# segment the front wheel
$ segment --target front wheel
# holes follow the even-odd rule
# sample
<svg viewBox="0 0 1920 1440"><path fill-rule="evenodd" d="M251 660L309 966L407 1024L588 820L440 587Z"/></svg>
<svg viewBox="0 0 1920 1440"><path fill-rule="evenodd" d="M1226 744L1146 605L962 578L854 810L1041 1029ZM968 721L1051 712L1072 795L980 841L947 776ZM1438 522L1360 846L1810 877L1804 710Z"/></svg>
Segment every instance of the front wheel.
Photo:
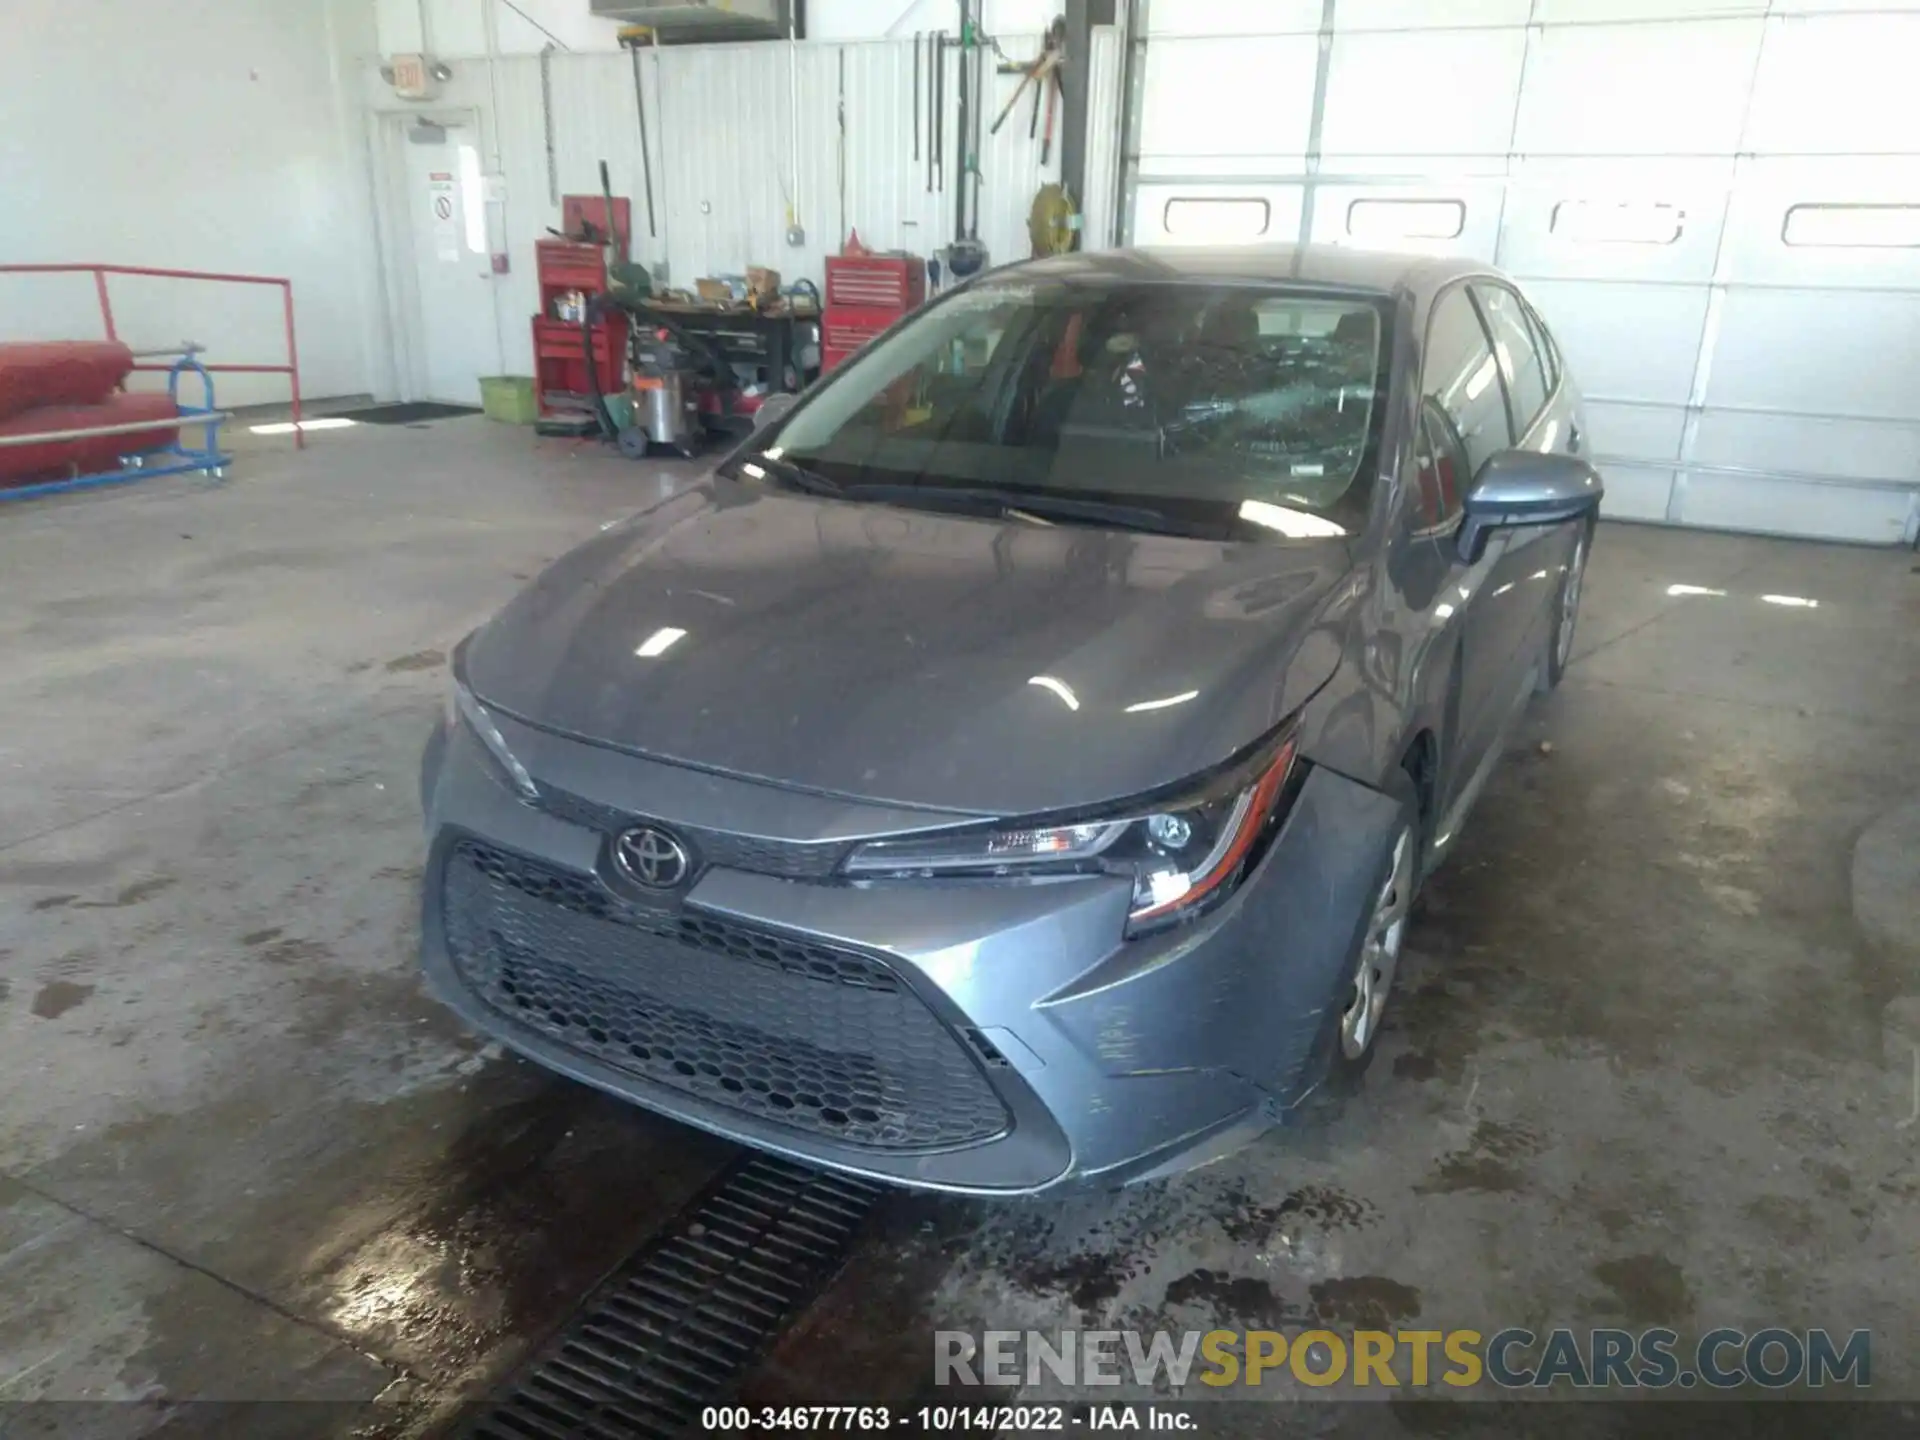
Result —
<svg viewBox="0 0 1920 1440"><path fill-rule="evenodd" d="M1593 526L1589 522L1579 531L1560 586L1551 617L1551 628L1544 665L1536 688L1542 694L1558 686L1570 661L1583 585L1584 573L1593 535Z"/></svg>
<svg viewBox="0 0 1920 1440"><path fill-rule="evenodd" d="M1419 840L1417 814L1410 805L1404 814L1383 875L1377 887L1345 989L1338 1000L1337 1047L1332 1063L1337 1076L1357 1077L1370 1063L1397 971L1417 883Z"/></svg>

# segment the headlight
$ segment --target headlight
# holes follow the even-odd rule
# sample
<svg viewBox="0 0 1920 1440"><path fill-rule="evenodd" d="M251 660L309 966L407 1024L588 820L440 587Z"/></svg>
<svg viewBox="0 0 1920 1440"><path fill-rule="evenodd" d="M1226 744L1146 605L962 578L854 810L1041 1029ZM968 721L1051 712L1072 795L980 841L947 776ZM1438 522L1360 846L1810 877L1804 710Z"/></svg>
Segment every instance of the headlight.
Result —
<svg viewBox="0 0 1920 1440"><path fill-rule="evenodd" d="M457 650L447 703L447 718L450 726L463 726L477 738L494 763L500 779L526 801L539 801L540 793L531 775L512 752L489 714L459 677L458 668L459 653Z"/></svg>
<svg viewBox="0 0 1920 1440"><path fill-rule="evenodd" d="M1290 734L1202 782L1164 798L1150 798L1104 816L1071 817L1069 824L1038 819L987 829L957 830L923 837L873 842L858 847L844 865L848 875L871 878L958 875L1004 876L1100 872L1129 876L1134 884L1127 929L1135 934L1197 913L1229 893L1278 815L1296 753Z"/></svg>

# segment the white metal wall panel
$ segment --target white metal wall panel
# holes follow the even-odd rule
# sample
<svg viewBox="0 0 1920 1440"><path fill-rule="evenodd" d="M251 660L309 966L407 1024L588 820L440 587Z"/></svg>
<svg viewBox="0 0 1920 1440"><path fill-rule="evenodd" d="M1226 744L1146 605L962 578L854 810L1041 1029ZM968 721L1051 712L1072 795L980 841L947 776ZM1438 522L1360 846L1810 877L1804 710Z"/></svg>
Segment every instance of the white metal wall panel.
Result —
<svg viewBox="0 0 1920 1440"><path fill-rule="evenodd" d="M1764 29L1763 21L1752 19L1634 25L1581 25L1542 29L1535 36L1520 97L1513 150L1524 155L1713 155L1734 153L1738 146L1746 97Z"/></svg>
<svg viewBox="0 0 1920 1440"><path fill-rule="evenodd" d="M1692 458L1700 463L1759 472L1772 468L1789 473L1826 474L1864 480L1876 480L1920 473L1920 423L1892 421L1869 422L1711 409L1700 416L1692 447ZM1619 453L1652 453L1628 449Z"/></svg>
<svg viewBox="0 0 1920 1440"><path fill-rule="evenodd" d="M1588 159L1540 161L1520 158L1512 165L1500 227L1499 263L1517 275L1606 281L1691 282L1704 286L1712 280L1732 170L1731 160ZM1649 240L1594 238L1611 233L1616 236L1647 235ZM1605 229L1608 215L1616 218L1614 230ZM1672 221L1671 239L1659 225Z"/></svg>
<svg viewBox="0 0 1920 1440"><path fill-rule="evenodd" d="M1246 36L1317 32L1321 22L1322 0L1164 0L1147 8L1146 31L1150 36L1173 38L1200 36Z"/></svg>
<svg viewBox="0 0 1920 1440"><path fill-rule="evenodd" d="M1333 38L1320 147L1325 171L1341 173L1347 157L1378 155L1409 156L1505 156L1511 143L1515 92L1525 51L1525 31L1510 28L1340 34ZM1447 87L1445 104L1414 105L1382 104L1383 96L1433 95L1437 76L1473 77L1473 83Z"/></svg>
<svg viewBox="0 0 1920 1440"><path fill-rule="evenodd" d="M1683 478L1683 502L1690 523L1716 528L1897 545L1905 537L1914 521L1913 495L1886 489L1858 489L1836 484L1811 485L1768 478L1694 471Z"/></svg>
<svg viewBox="0 0 1920 1440"><path fill-rule="evenodd" d="M1873 151L1898 154L1920 152L1920 109L1914 91L1915 61L1920 58L1920 15L1869 14L1812 17L1782 16L1773 18L1755 80L1745 148L1758 154L1855 153Z"/></svg>
<svg viewBox="0 0 1920 1440"><path fill-rule="evenodd" d="M1663 523L1668 519L1677 477L1675 470L1632 464L1613 463L1604 466L1606 493L1603 512L1608 518Z"/></svg>
<svg viewBox="0 0 1920 1440"><path fill-rule="evenodd" d="M1391 247L1483 256L1509 270L1553 324L1588 397L1593 450L1608 476L1610 515L1886 543L1920 531L1920 91L1911 75L1920 47L1920 0L1331 0L1317 23L1305 3L1270 6L1150 0L1131 239L1165 240L1165 201L1184 195L1268 200L1275 240L1291 212L1318 242L1358 243L1349 221L1357 201L1374 218L1404 215L1409 229ZM1232 36L1234 76L1263 75L1261 83L1225 85L1214 47ZM1437 234L1438 203L1462 204L1457 233Z"/></svg>
<svg viewBox="0 0 1920 1440"><path fill-rule="evenodd" d="M1726 298L1704 401L1712 406L1837 415L1897 418L1915 413L1915 379L1920 376L1920 295L1862 291L1734 290Z"/></svg>
<svg viewBox="0 0 1920 1440"><path fill-rule="evenodd" d="M1599 22L1654 21L1764 14L1768 8L1767 0L1538 0L1535 18L1543 24L1561 25Z"/></svg>
<svg viewBox="0 0 1920 1440"><path fill-rule="evenodd" d="M1139 145L1143 168L1189 175L1243 176L1264 173L1296 173L1303 167L1309 143L1319 46L1314 34L1200 38L1169 37L1149 42Z"/></svg>
<svg viewBox="0 0 1920 1440"><path fill-rule="evenodd" d="M1531 279L1523 287L1561 341L1584 389L1599 398L1684 405L1688 400L1709 299L1708 289L1652 284Z"/></svg>
<svg viewBox="0 0 1920 1440"><path fill-rule="evenodd" d="M1839 156L1742 159L1732 199L1723 266L1729 283L1920 289L1920 246L1864 246L1832 247L1789 243L1785 236L1789 214L1797 208L1817 206L1840 212L1863 206L1898 206L1920 219L1920 154L1905 157ZM1914 103L1920 108L1919 88Z"/></svg>
<svg viewBox="0 0 1920 1440"><path fill-rule="evenodd" d="M1452 0L1440 8L1431 0L1341 0L1338 9L1338 24L1341 31L1433 29L1441 25L1461 27L1522 26L1528 22L1532 0Z"/></svg>

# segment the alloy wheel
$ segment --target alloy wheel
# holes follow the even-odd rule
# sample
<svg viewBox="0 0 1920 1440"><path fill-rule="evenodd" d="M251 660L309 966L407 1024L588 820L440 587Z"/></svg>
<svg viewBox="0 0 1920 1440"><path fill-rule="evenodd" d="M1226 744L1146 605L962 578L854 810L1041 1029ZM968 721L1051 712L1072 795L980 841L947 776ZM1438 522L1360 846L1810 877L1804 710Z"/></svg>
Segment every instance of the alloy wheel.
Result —
<svg viewBox="0 0 1920 1440"><path fill-rule="evenodd" d="M1564 669L1570 658L1576 625L1588 544L1583 535L1576 543L1563 585L1559 619L1554 641L1557 669Z"/></svg>
<svg viewBox="0 0 1920 1440"><path fill-rule="evenodd" d="M1396 841L1389 872L1378 893L1365 936L1350 998L1339 1022L1342 1053L1349 1059L1359 1059L1373 1043L1394 979L1413 895L1413 830L1404 827Z"/></svg>

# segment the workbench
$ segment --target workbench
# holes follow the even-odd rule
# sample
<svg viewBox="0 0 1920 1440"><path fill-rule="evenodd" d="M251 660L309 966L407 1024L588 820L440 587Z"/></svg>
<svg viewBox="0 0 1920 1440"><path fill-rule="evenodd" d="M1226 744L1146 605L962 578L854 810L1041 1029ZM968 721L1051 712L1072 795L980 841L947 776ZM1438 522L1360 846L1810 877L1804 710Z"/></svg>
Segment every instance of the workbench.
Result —
<svg viewBox="0 0 1920 1440"><path fill-rule="evenodd" d="M776 313L760 313L743 304L730 306L650 299L632 309L637 320L643 323L649 313L657 313L669 324L712 340L738 370L751 370L753 382L766 385L770 391L802 389L819 374L819 340L820 312L812 304L786 308ZM803 347L810 343L815 348L813 363L803 368L798 361Z"/></svg>

